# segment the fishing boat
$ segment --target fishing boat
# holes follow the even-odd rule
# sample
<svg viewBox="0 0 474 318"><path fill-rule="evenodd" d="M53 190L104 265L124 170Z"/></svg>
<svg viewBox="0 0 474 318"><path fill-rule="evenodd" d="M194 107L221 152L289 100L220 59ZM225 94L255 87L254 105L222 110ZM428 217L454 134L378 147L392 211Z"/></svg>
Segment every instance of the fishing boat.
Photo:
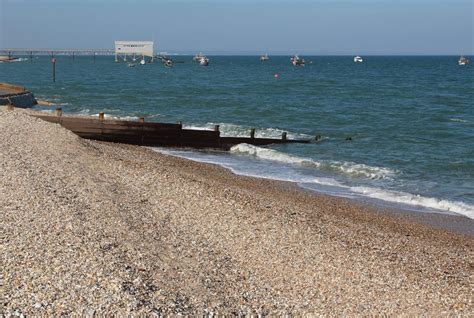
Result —
<svg viewBox="0 0 474 318"><path fill-rule="evenodd" d="M355 56L354 58L354 62L357 63L361 63L363 62L363 58L359 56Z"/></svg>
<svg viewBox="0 0 474 318"><path fill-rule="evenodd" d="M305 64L305 60L301 58L297 55L294 55L294 56L290 58L290 60L293 66L304 66Z"/></svg>
<svg viewBox="0 0 474 318"><path fill-rule="evenodd" d="M260 61L265 62L263 61L268 61L269 59L269 58L268 54L264 54L260 56Z"/></svg>
<svg viewBox="0 0 474 318"><path fill-rule="evenodd" d="M470 63L469 59L465 58L467 57L461 56L458 61L458 64L461 66L468 65Z"/></svg>

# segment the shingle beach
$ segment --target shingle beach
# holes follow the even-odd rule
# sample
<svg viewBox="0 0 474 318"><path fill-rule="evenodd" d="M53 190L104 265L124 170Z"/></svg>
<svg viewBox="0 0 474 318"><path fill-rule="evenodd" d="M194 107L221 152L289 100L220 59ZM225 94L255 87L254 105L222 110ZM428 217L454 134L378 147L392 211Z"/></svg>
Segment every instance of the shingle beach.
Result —
<svg viewBox="0 0 474 318"><path fill-rule="evenodd" d="M344 199L308 193L290 184L261 179L237 176L219 167L164 155L143 147L84 140L55 124L48 123L30 116L23 110L7 111L4 106L0 111L0 178L2 315L95 315L106 314L129 315L207 314L248 315L312 314L339 315L391 315L468 316L473 314L474 237L422 224ZM462 217L463 223L472 224L472 220Z"/></svg>

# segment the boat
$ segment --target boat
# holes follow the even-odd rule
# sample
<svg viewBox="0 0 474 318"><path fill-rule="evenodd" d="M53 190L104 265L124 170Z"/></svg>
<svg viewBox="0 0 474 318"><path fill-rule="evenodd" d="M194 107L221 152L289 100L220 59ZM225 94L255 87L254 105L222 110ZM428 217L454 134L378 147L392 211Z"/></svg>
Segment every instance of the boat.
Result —
<svg viewBox="0 0 474 318"><path fill-rule="evenodd" d="M130 67L134 67L137 65L134 63L128 63L127 66Z"/></svg>
<svg viewBox="0 0 474 318"><path fill-rule="evenodd" d="M201 53L199 53L193 57L193 61L197 62L198 63L202 66L208 66L209 62L209 60L206 56Z"/></svg>
<svg viewBox="0 0 474 318"><path fill-rule="evenodd" d="M260 61L265 62L263 61L268 61L269 59L269 58L268 54L264 54L260 56Z"/></svg>
<svg viewBox="0 0 474 318"><path fill-rule="evenodd" d="M0 56L0 63L3 62L10 62L21 61L21 59L15 57L5 56Z"/></svg>
<svg viewBox="0 0 474 318"><path fill-rule="evenodd" d="M464 66L470 64L470 63L469 59L465 58L467 57L461 56L458 61L458 63L460 66Z"/></svg>
<svg viewBox="0 0 474 318"><path fill-rule="evenodd" d="M209 64L209 59L206 57L202 57L199 62L200 65L203 66L208 66Z"/></svg>
<svg viewBox="0 0 474 318"><path fill-rule="evenodd" d="M200 63L201 59L206 57L201 53L198 53L200 54L196 54L193 58L193 62L194 61L198 63Z"/></svg>
<svg viewBox="0 0 474 318"><path fill-rule="evenodd" d="M305 60L301 58L297 55L294 55L294 56L290 58L290 60L293 66L304 66L305 64Z"/></svg>
<svg viewBox="0 0 474 318"><path fill-rule="evenodd" d="M355 56L354 58L354 62L357 63L361 63L363 62L363 58L359 56Z"/></svg>
<svg viewBox="0 0 474 318"><path fill-rule="evenodd" d="M146 63L145 59L142 59L140 62L141 65L145 65Z"/></svg>

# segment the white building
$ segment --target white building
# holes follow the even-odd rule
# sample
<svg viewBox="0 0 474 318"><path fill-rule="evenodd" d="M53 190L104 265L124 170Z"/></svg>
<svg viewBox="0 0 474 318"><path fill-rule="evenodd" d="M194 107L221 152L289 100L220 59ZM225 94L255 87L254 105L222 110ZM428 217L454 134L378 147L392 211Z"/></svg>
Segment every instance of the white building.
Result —
<svg viewBox="0 0 474 318"><path fill-rule="evenodd" d="M120 58L124 61L127 61L127 57L132 57L132 59L136 59L136 57L140 57L144 60L147 56L153 60L154 54L154 41L115 41L115 61L118 62Z"/></svg>

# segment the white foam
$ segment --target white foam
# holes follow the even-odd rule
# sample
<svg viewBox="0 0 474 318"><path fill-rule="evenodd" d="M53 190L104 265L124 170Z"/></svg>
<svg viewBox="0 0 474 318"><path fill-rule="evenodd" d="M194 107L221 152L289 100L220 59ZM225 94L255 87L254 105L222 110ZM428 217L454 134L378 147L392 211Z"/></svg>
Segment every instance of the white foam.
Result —
<svg viewBox="0 0 474 318"><path fill-rule="evenodd" d="M450 118L449 120L454 122L458 122L465 123L469 121L457 118Z"/></svg>
<svg viewBox="0 0 474 318"><path fill-rule="evenodd" d="M137 120L140 118L136 116L116 116L109 114L105 113L104 116L104 118L107 118L119 120ZM96 114L90 114L90 115L86 113L82 113L82 115L86 115L96 117L100 116L99 115L98 113Z"/></svg>
<svg viewBox="0 0 474 318"><path fill-rule="evenodd" d="M227 123L207 123L203 125L189 124L184 124L183 127L187 129L206 130L212 130L215 125L219 125L219 129L221 133L221 136L240 137L250 137L250 131L252 127ZM260 138L275 138L279 139L285 131L277 128L260 128L255 130L255 137ZM287 131L287 137L291 139L300 138L312 138L312 136L304 134L296 133Z"/></svg>
<svg viewBox="0 0 474 318"><path fill-rule="evenodd" d="M286 164L296 164L301 166L339 173L353 177L373 179L391 179L397 173L390 169L382 167L376 167L349 162L327 161L317 161L307 158L303 158L283 153L275 150L247 144L240 144L231 148L231 153L251 156L266 160L274 161Z"/></svg>
<svg viewBox="0 0 474 318"><path fill-rule="evenodd" d="M426 197L404 192L393 191L370 187L352 187L349 189L353 192L361 194L367 197L395 203L411 205L412 206L445 211L452 212L464 215L474 220L474 206L461 202L445 200L436 198Z"/></svg>

